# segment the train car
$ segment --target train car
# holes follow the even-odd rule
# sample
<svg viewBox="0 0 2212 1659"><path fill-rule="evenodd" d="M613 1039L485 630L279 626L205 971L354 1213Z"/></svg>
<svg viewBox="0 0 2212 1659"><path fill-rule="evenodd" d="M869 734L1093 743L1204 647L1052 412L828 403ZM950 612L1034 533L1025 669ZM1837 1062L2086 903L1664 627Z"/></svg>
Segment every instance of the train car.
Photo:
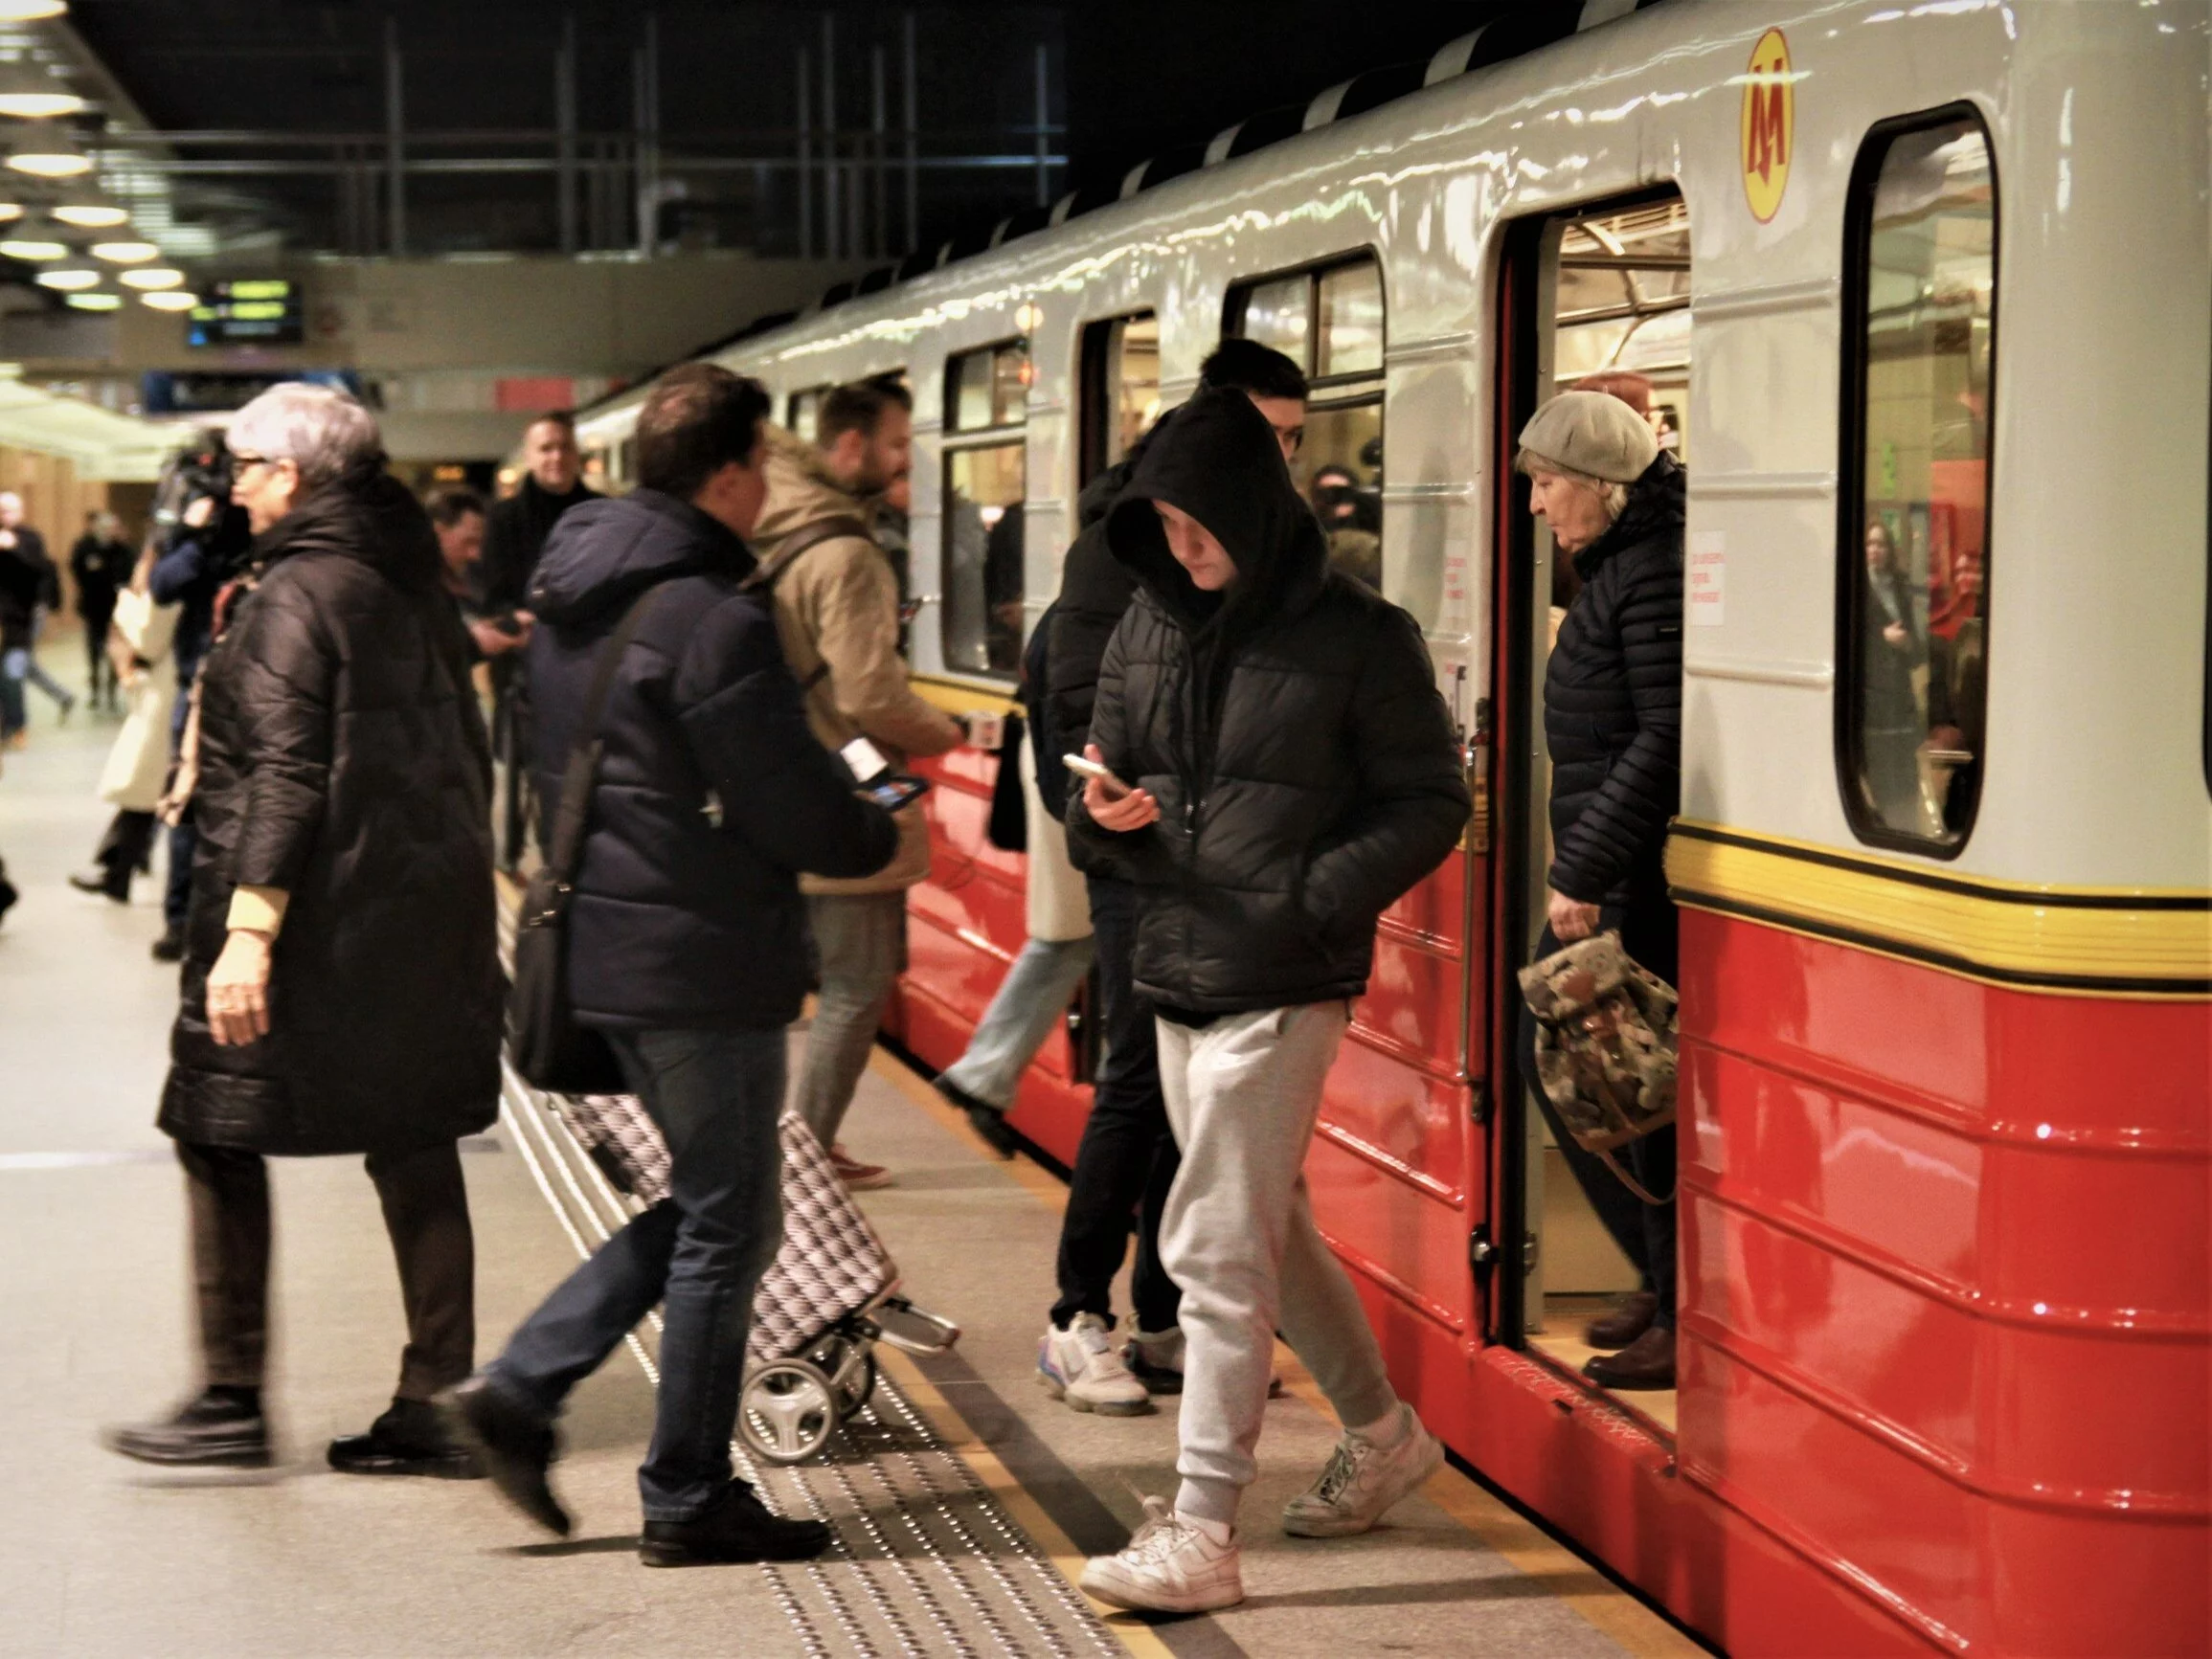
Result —
<svg viewBox="0 0 2212 1659"><path fill-rule="evenodd" d="M1591 4L1571 36L1518 53L1503 25L1136 168L1120 189L887 271L715 353L771 387L798 427L824 386L898 370L916 393L913 654L925 689L951 708L1004 706L1025 628L1051 599L1078 489L1238 331L1299 357L1316 387L1299 475L1363 498L1382 590L1421 622L1479 802L1461 849L1385 918L1372 984L1330 1084L1308 1171L1321 1225L1361 1286L1401 1387L1467 1462L1713 1641L1738 1653L2202 1653L2212 1642L2212 715L2207 706L2207 447L2212 429L2207 7L2199 0ZM1679 1392L1610 1396L1576 1371L1570 1313L1619 1280L1543 1132L1514 1062L1515 970L1542 919L1543 680L1554 560L1511 470L1518 428L1551 392L1597 370L1639 371L1689 475L1682 808L1668 852L1682 930ZM935 873L911 898L912 953L894 1032L930 1065L957 1056L1022 938L1022 863L984 838L991 756L963 750L934 767ZM1052 1155L1071 1160L1086 1106L1079 1045L1055 1038L1027 1077L1013 1121ZM635 394L586 415L582 437L618 485Z"/></svg>

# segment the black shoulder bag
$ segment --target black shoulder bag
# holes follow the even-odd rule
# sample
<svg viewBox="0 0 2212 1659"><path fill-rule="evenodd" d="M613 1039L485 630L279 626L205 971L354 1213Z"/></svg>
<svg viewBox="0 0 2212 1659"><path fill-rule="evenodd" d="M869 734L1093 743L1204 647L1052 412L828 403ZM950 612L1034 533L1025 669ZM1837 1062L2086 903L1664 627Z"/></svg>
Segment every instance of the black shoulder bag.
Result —
<svg viewBox="0 0 2212 1659"><path fill-rule="evenodd" d="M508 1043L514 1069L530 1084L548 1092L577 1095L627 1092L628 1087L612 1047L600 1032L576 1023L568 985L568 913L588 826L591 802L603 746L598 727L621 659L659 589L650 586L633 601L599 654L577 738L566 764L544 864L530 878L515 936L513 976L507 1008Z"/></svg>

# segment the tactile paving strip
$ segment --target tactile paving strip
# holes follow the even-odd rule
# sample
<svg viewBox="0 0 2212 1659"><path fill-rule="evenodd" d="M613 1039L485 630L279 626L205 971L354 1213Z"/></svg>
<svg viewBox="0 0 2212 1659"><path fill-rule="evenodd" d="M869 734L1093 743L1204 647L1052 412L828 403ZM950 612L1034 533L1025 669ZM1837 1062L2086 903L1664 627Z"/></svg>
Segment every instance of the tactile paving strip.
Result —
<svg viewBox="0 0 2212 1659"><path fill-rule="evenodd" d="M777 1513L824 1518L837 1534L832 1550L816 1562L758 1567L809 1655L894 1655L1122 1656L1128 1651L976 1475L888 1378L879 1378L869 1402L843 1426L820 1458L785 1468L753 1464L741 1444L734 1447L740 1471ZM634 1213L570 1132L550 1099L507 1067L501 1123L580 1256L589 1254ZM657 1314L628 1339L634 1356L657 1384Z"/></svg>

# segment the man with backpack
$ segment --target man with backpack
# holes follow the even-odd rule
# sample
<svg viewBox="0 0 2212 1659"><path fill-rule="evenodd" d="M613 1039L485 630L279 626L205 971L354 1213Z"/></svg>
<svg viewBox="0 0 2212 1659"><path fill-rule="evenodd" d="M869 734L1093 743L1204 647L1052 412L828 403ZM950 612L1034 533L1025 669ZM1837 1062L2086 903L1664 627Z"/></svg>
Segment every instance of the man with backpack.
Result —
<svg viewBox="0 0 2212 1659"><path fill-rule="evenodd" d="M877 509L910 468L911 397L895 380L874 379L834 388L821 402L813 444L773 428L766 435L768 494L756 533L786 658L805 692L807 721L824 748L836 751L865 736L892 766L952 750L966 736L961 724L914 692L899 650L900 604L896 576L871 533ZM889 1172L847 1155L837 1139L906 956L906 890L929 875L928 821L918 801L898 811L899 850L888 866L858 880L809 876L803 883L819 974L819 996L792 1104L827 1150L848 1189L888 1186Z"/></svg>

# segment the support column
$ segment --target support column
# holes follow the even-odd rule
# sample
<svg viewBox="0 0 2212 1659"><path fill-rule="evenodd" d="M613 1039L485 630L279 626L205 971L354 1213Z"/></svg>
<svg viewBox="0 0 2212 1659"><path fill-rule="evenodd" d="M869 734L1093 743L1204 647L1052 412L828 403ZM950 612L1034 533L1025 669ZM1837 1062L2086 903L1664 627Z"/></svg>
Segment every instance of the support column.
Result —
<svg viewBox="0 0 2212 1659"><path fill-rule="evenodd" d="M1047 45L1041 42L1035 47L1034 61L1035 131L1035 206L1044 207L1050 205L1050 158L1049 58Z"/></svg>
<svg viewBox="0 0 2212 1659"><path fill-rule="evenodd" d="M408 249L405 170L403 66L395 16L387 15L384 29L386 91L388 251L395 256L404 256Z"/></svg>
<svg viewBox="0 0 2212 1659"><path fill-rule="evenodd" d="M824 207L825 258L835 260L845 257L842 239L844 215L841 195L841 170L836 100L835 14L825 12L822 18L822 120L824 192Z"/></svg>
<svg viewBox="0 0 2212 1659"><path fill-rule="evenodd" d="M813 258L813 208L811 91L810 56L807 50L802 46L797 53L797 183L798 208L798 257L803 260Z"/></svg>
<svg viewBox="0 0 2212 1659"><path fill-rule="evenodd" d="M577 180L576 26L573 11L563 15L561 36L554 62L554 94L557 139L556 202L560 250L565 255L575 255L579 249Z"/></svg>
<svg viewBox="0 0 2212 1659"><path fill-rule="evenodd" d="M917 45L915 13L911 9L903 14L903 81L906 242L910 252L919 248Z"/></svg>

